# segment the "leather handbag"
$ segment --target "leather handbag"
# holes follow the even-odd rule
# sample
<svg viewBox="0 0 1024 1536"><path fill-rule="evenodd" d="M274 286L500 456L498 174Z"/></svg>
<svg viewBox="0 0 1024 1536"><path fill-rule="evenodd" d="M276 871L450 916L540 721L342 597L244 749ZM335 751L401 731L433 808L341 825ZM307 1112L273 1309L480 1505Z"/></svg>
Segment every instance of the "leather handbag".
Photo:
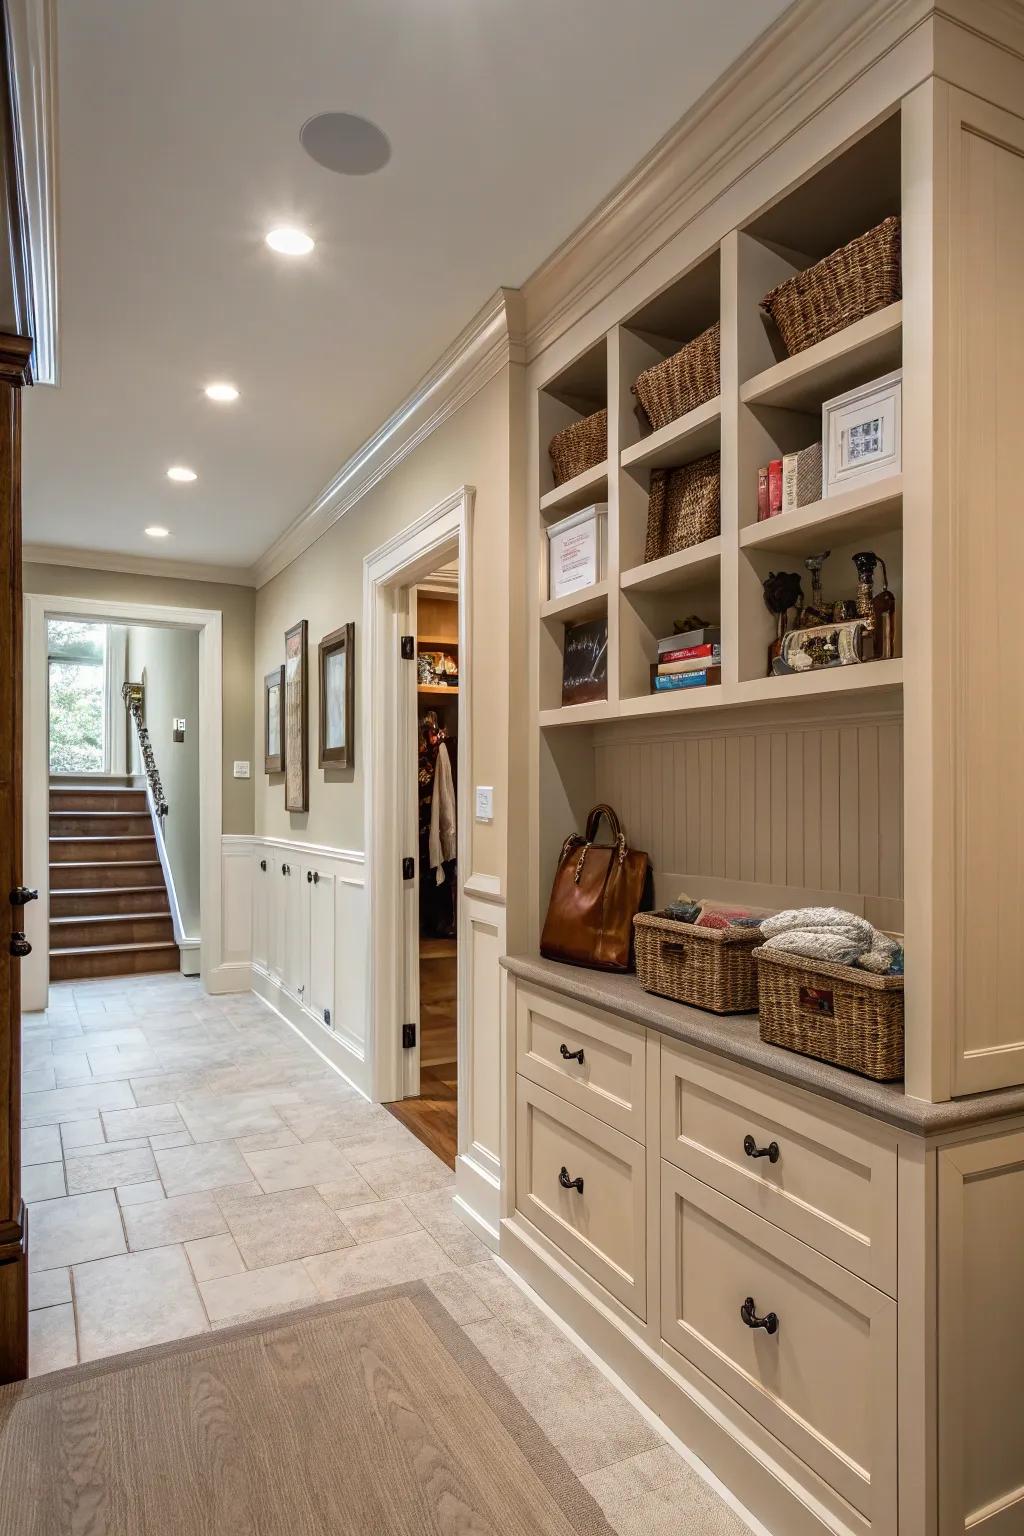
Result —
<svg viewBox="0 0 1024 1536"><path fill-rule="evenodd" d="M562 846L540 944L541 954L547 958L602 970L627 972L633 968L633 919L638 911L651 908L653 889L648 853L630 849L614 809L601 803L589 812L585 835L571 834ZM602 818L607 821L613 839L609 846L595 841Z"/></svg>

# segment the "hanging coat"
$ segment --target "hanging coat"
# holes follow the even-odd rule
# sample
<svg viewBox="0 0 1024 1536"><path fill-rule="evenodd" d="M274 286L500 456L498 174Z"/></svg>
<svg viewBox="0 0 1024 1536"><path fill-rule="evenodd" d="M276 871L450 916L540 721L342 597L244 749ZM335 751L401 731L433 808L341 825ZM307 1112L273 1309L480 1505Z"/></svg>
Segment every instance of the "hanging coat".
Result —
<svg viewBox="0 0 1024 1536"><path fill-rule="evenodd" d="M445 879L443 864L456 858L457 850L456 819L456 799L450 759L446 743L442 740L438 747L432 795L428 852L430 870L436 870L436 884L441 885Z"/></svg>

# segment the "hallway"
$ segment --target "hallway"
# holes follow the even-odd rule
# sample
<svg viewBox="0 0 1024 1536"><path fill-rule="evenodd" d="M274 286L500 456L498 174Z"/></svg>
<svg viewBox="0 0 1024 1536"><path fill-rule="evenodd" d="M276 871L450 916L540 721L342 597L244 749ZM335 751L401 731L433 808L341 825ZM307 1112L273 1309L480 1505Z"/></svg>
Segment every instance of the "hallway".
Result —
<svg viewBox="0 0 1024 1536"><path fill-rule="evenodd" d="M738 1536L746 1527L512 1281L451 1209L453 1174L383 1108L365 1102L282 1021L252 994L215 998L179 975L54 986L48 1013L25 1017L25 1193L30 1205L33 1265L30 1278L32 1376L330 1299L422 1279L493 1367L597 1500L620 1536Z"/></svg>

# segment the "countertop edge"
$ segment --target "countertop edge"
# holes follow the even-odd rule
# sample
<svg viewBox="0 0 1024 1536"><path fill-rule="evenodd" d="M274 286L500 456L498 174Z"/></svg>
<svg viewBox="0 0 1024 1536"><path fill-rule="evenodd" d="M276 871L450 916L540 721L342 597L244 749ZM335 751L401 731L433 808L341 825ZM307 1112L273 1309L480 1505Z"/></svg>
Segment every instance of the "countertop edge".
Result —
<svg viewBox="0 0 1024 1536"><path fill-rule="evenodd" d="M603 973L527 955L504 955L500 963L511 975L679 1040L886 1123L899 1130L926 1137L955 1132L1024 1113L1024 1085L937 1103L908 1097L900 1085L879 1083L748 1036L754 1015L717 1016L643 991L634 975ZM736 1032L741 1021L747 1026L747 1033Z"/></svg>

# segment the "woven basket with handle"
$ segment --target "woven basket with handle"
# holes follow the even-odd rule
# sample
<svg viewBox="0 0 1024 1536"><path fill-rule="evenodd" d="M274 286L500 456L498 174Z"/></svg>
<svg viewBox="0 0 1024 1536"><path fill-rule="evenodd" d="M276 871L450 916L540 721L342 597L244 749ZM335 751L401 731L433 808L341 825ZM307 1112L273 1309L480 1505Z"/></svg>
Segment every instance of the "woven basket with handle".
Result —
<svg viewBox="0 0 1024 1536"><path fill-rule="evenodd" d="M644 561L648 562L693 546L717 536L720 531L720 454L716 452L679 468L651 471Z"/></svg>
<svg viewBox="0 0 1024 1536"><path fill-rule="evenodd" d="M642 372L631 387L653 428L657 430L718 395L720 391L720 326L717 322L674 354Z"/></svg>
<svg viewBox="0 0 1024 1536"><path fill-rule="evenodd" d="M904 1062L904 996L902 976L880 976L855 967L822 962L761 947L752 954L758 970L760 1039L830 1063L881 1082L902 1079Z"/></svg>
<svg viewBox="0 0 1024 1536"><path fill-rule="evenodd" d="M607 410L603 409L569 425L555 434L548 446L556 487L600 463L607 457Z"/></svg>
<svg viewBox="0 0 1024 1536"><path fill-rule="evenodd" d="M689 924L658 914L639 914L633 919L637 975L641 986L647 991L712 1012L724 1014L754 1011L758 1004L757 976L752 959L752 949L762 941L759 929L732 926L720 929Z"/></svg>
<svg viewBox="0 0 1024 1536"><path fill-rule="evenodd" d="M901 298L901 249L899 217L893 216L768 293L762 300L762 308L771 316L791 357L853 323Z"/></svg>

